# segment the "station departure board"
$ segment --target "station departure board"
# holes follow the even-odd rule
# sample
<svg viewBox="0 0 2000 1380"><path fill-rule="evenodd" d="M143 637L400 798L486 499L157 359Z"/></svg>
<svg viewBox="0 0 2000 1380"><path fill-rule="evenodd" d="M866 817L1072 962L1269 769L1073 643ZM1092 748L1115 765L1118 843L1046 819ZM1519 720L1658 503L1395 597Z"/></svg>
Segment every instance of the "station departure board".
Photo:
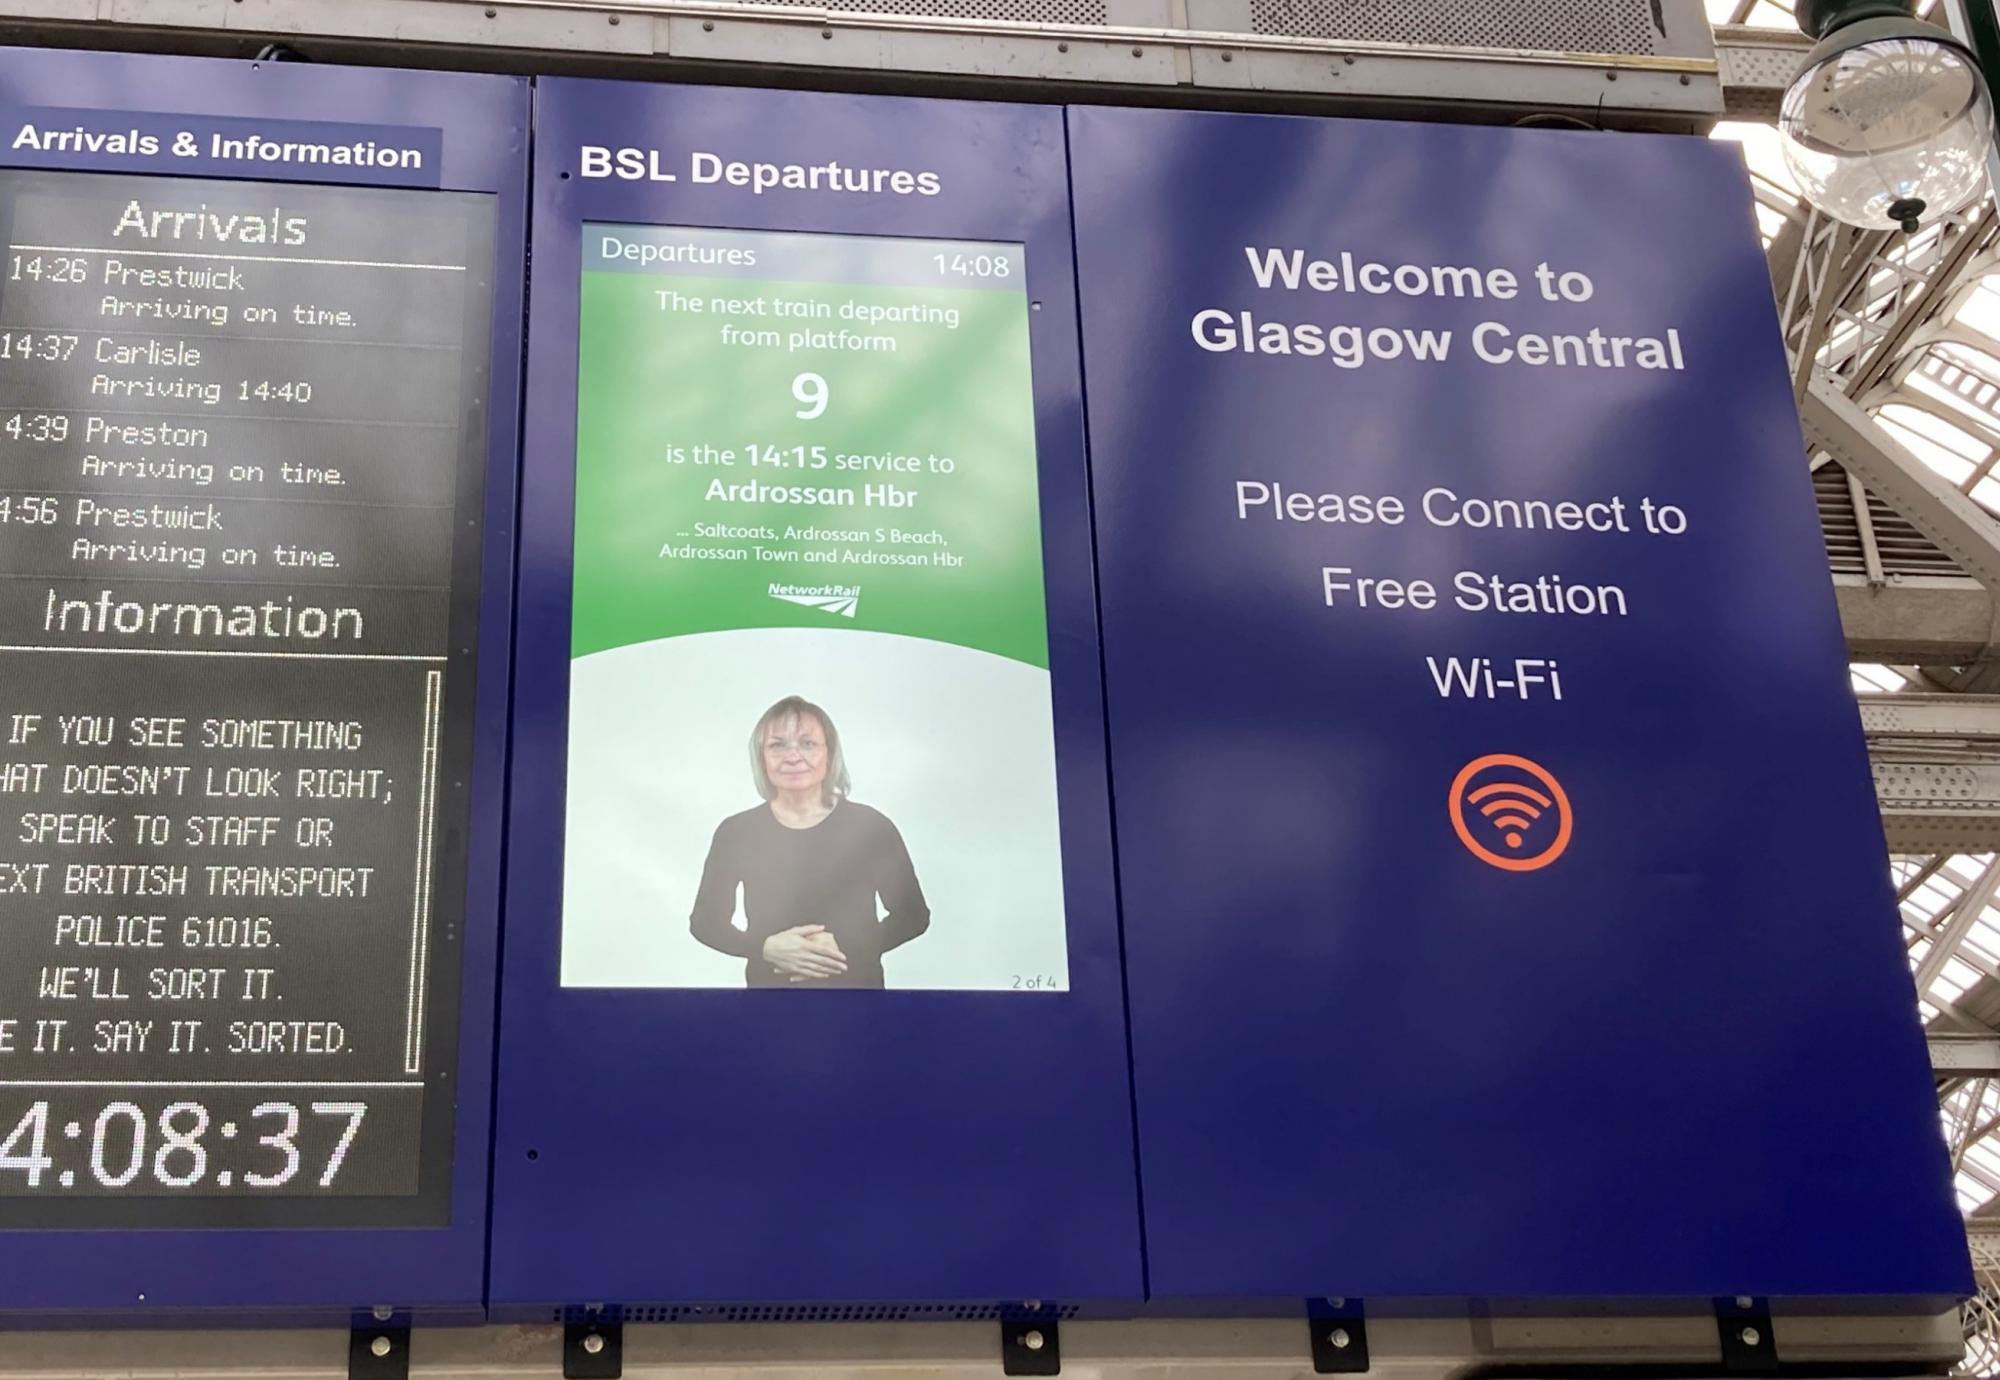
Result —
<svg viewBox="0 0 2000 1380"><path fill-rule="evenodd" d="M425 1225L448 1219L494 236L492 197L462 193L15 170L0 174L0 1227Z"/></svg>

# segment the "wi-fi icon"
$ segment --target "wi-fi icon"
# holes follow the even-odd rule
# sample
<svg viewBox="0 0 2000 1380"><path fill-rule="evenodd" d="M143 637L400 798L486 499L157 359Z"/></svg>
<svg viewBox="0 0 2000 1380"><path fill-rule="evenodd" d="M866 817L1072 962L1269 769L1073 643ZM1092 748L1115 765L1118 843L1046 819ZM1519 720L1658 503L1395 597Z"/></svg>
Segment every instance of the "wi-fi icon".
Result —
<svg viewBox="0 0 2000 1380"><path fill-rule="evenodd" d="M1555 803L1551 797L1532 787L1516 782L1499 782L1474 789L1465 797L1496 827L1505 831L1503 839L1510 849L1522 847L1524 833Z"/></svg>
<svg viewBox="0 0 2000 1380"><path fill-rule="evenodd" d="M1515 753L1488 753L1467 762L1452 779L1447 798L1450 823L1460 843L1479 861L1507 872L1533 872L1549 866L1566 852L1572 837L1573 818L1569 796L1557 777L1541 764ZM1524 776L1535 782L1532 786L1519 779Z"/></svg>

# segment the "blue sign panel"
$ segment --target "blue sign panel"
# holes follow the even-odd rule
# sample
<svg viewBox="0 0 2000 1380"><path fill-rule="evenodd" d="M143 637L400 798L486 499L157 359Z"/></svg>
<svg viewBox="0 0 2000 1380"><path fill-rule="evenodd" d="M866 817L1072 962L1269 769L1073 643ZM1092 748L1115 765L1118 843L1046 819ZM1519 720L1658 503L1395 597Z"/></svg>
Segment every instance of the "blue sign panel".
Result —
<svg viewBox="0 0 2000 1380"><path fill-rule="evenodd" d="M1970 1286L1870 784L1745 180L1732 150L1695 140L1134 111L1072 110L1070 121L1117 823L1151 1290L1158 1297L1952 1296Z"/></svg>
<svg viewBox="0 0 2000 1380"><path fill-rule="evenodd" d="M47 51L0 53L0 670L0 789L8 818L0 874L0 1309L38 1323L212 1314L259 1321L482 1317L526 194L527 85L515 79Z"/></svg>
<svg viewBox="0 0 2000 1380"><path fill-rule="evenodd" d="M495 1316L547 1317L549 1306L646 1305L646 1316L979 1316L1032 1299L1051 1309L1137 1302L1141 1264L1103 740L1062 112L1002 105L551 80L537 86L536 198L503 1011L497 1100L490 1305ZM835 1310L771 1315L774 1302Z"/></svg>

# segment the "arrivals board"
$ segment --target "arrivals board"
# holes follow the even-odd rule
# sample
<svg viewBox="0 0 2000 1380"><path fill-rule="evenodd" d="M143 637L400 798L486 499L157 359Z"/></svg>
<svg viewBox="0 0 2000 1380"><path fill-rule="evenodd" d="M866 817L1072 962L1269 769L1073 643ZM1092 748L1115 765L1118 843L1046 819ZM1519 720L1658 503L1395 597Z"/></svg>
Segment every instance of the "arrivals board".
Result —
<svg viewBox="0 0 2000 1380"><path fill-rule="evenodd" d="M1047 1300L1127 1306L1140 1295L1139 1247L1106 799L1061 112L1001 105L549 80L540 82L509 903L496 1129L492 1312L504 1318L610 1299L675 1311L728 1301L857 1302Z"/></svg>
<svg viewBox="0 0 2000 1380"><path fill-rule="evenodd" d="M1915 1296L1938 1302L1967 1291L1969 1271L1764 261L1736 151L1702 140L1204 114L1072 109L1070 122L1107 681L1150 1287L1173 1298Z"/></svg>
<svg viewBox="0 0 2000 1380"><path fill-rule="evenodd" d="M202 1222L225 1197L244 1222L298 1218L300 1197L381 1199L314 1208L328 1222L443 1220L447 1175L419 1187L428 1069L450 1065L456 1035L457 931L431 935L432 914L461 911L465 834L435 827L441 812L460 813L469 749L478 539L454 542L454 513L479 511L492 227L490 199L410 191L0 171L6 273L0 292L0 421L15 452L1 506L0 674L10 686L3 791L18 798L5 914L20 960L1 981L0 1064L26 1109L12 1117L0 1188L18 1221ZM451 1088L432 1083L433 1151L449 1164Z"/></svg>
<svg viewBox="0 0 2000 1380"><path fill-rule="evenodd" d="M66 1283L68 1307L477 1305L495 908L494 812L500 726L479 724L505 692L506 620L482 615L482 598L504 598L511 493L514 363L502 329L518 296L524 87L512 81L80 55L8 53L0 63L0 112L17 167L0 170L0 800L0 1231L19 1232L9 1305L56 1294L62 1255L115 1229L145 1229L118 1265ZM314 1267L288 1276L259 1264L306 1241L327 1243ZM115 108L52 109L65 89L121 93ZM162 1270L151 1247L173 1241L211 1268ZM420 1243L401 1261L360 1228Z"/></svg>

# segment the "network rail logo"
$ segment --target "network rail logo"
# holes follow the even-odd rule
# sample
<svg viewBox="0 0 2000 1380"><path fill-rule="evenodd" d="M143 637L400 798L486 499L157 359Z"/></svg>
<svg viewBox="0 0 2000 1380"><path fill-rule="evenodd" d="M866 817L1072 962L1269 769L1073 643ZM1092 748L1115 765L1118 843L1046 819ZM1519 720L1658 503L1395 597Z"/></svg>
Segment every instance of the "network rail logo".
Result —
<svg viewBox="0 0 2000 1380"><path fill-rule="evenodd" d="M774 583L768 586L768 596L785 602L822 611L851 619L856 616L861 586L822 585L812 586Z"/></svg>

